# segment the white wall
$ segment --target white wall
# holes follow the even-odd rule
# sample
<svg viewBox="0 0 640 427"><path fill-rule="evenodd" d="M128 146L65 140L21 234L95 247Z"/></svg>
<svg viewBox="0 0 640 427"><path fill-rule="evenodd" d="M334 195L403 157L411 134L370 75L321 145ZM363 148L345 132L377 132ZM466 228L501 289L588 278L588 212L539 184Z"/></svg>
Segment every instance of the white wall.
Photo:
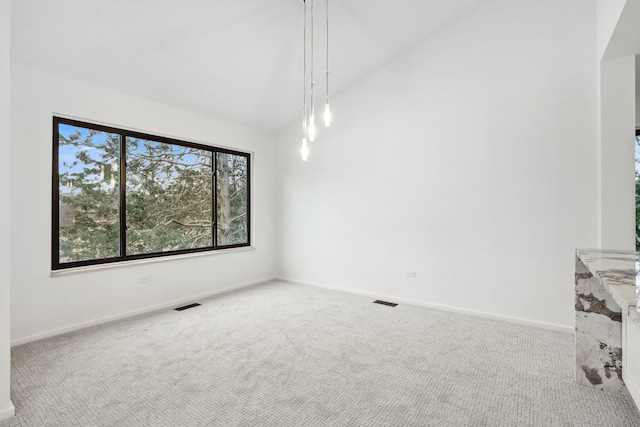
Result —
<svg viewBox="0 0 640 427"><path fill-rule="evenodd" d="M597 0L597 27L599 70L599 119L600 191L600 247L635 250L635 217L634 132L635 127L638 122L636 108L636 62L635 55L640 53L640 0L617 0L613 1Z"/></svg>
<svg viewBox="0 0 640 427"><path fill-rule="evenodd" d="M11 77L12 87L12 201L11 265L12 277L12 339L15 344L77 326L178 301L236 286L270 279L274 275L273 135L100 88L65 79L14 64ZM151 133L254 152L253 173L253 217L255 250L211 255L55 277L50 276L51 205L52 117L54 113L63 114ZM151 275L152 283L139 284L139 275Z"/></svg>
<svg viewBox="0 0 640 427"><path fill-rule="evenodd" d="M9 262L10 246L10 182L10 163L8 154L10 150L10 15L10 0L0 0L0 146L4 155L0 157L0 420L12 416L14 411L10 398L10 266Z"/></svg>
<svg viewBox="0 0 640 427"><path fill-rule="evenodd" d="M628 0L596 0L596 7L597 13L596 17L597 33L597 45L598 59L602 58L606 51L617 25L623 10Z"/></svg>
<svg viewBox="0 0 640 427"><path fill-rule="evenodd" d="M638 19L640 19L640 0L598 0L597 15L598 30L597 35L600 49L605 41L606 43L605 49L603 53L599 48L599 54L598 58L603 61L627 56L634 55L640 52L640 25L638 25ZM610 31L610 23L614 22L615 15L619 16L612 31Z"/></svg>
<svg viewBox="0 0 640 427"><path fill-rule="evenodd" d="M573 329L574 249L597 246L598 189L595 1L519 1L497 0L491 2L332 99L336 124L329 130L322 129L306 163L299 161L299 127L297 122L279 136L281 200L279 254L280 275L288 279L340 287L353 291L446 306ZM416 279L404 278L405 269L418 271Z"/></svg>
<svg viewBox="0 0 640 427"><path fill-rule="evenodd" d="M600 68L601 152L601 231L600 246L604 248L635 250L635 157L634 150L635 132L635 59L633 55L601 62Z"/></svg>
<svg viewBox="0 0 640 427"><path fill-rule="evenodd" d="M635 94L636 92L635 99L635 122L636 128L640 128L640 55L635 55Z"/></svg>

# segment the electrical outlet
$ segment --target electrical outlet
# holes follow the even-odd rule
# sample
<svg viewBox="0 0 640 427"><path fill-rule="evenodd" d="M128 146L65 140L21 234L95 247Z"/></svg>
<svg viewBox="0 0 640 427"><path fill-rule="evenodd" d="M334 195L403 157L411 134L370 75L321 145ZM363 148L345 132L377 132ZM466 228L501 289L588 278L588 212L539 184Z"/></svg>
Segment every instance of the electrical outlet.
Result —
<svg viewBox="0 0 640 427"><path fill-rule="evenodd" d="M142 283L148 283L152 281L152 280L151 276L150 276L144 275L146 276L140 276L139 278L139 282Z"/></svg>
<svg viewBox="0 0 640 427"><path fill-rule="evenodd" d="M416 276L416 271L414 270L407 270L405 273L405 277L411 278L415 278Z"/></svg>

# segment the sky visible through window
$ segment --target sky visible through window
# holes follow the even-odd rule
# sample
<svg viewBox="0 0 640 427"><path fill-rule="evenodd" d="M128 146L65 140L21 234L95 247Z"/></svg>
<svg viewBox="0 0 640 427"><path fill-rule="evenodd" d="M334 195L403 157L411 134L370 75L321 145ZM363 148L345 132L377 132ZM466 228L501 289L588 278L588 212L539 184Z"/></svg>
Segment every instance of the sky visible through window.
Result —
<svg viewBox="0 0 640 427"><path fill-rule="evenodd" d="M80 159L94 159L103 155L97 147L106 146L108 142L108 138L119 138L118 134L112 134L104 132L92 132L88 129L64 124L59 124L59 133L61 140L70 141L74 140L87 141L91 141L93 144L66 144L60 143L58 150L58 157L60 180L60 192L67 194L72 192L74 184L72 177L82 173L87 173L85 179L97 182L101 179L99 170L93 171L91 163L84 162Z"/></svg>

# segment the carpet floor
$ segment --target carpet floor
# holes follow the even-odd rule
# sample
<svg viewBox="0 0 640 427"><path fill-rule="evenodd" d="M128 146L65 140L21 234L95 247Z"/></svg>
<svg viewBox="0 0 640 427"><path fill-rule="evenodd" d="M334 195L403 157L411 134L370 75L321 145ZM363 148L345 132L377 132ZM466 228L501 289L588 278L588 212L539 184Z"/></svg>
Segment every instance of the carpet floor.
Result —
<svg viewBox="0 0 640 427"><path fill-rule="evenodd" d="M12 348L12 397L18 416L0 423L0 427L52 426L56 427L93 426L571 426L640 426L640 414L631 399L588 389L574 383L574 338L571 334L402 304L395 307L373 304L370 298L303 286L274 282L198 301L203 305L182 311L163 310L97 326Z"/></svg>

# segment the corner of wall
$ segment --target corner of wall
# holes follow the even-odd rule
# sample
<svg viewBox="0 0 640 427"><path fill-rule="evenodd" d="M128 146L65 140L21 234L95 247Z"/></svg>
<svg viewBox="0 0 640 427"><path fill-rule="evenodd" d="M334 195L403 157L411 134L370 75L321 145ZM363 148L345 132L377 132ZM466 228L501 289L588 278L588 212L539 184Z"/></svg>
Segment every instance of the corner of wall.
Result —
<svg viewBox="0 0 640 427"><path fill-rule="evenodd" d="M606 52L609 44L627 1L628 0L597 0L596 5L597 50L598 60L602 59Z"/></svg>
<svg viewBox="0 0 640 427"><path fill-rule="evenodd" d="M598 43L600 56L599 57L602 61L634 55L640 52L640 26L637 24L640 19L640 0L616 0L605 2L606 6L598 2Z"/></svg>
<svg viewBox="0 0 640 427"><path fill-rule="evenodd" d="M10 251L10 172L10 162L8 153L10 149L10 120L11 116L10 105L11 86L10 77L10 0L0 0L0 144L3 154L0 158L0 420L14 415L14 408L10 399L10 267L9 263Z"/></svg>
<svg viewBox="0 0 640 427"><path fill-rule="evenodd" d="M0 421L8 419L14 416L15 414L15 408L12 403L9 399L8 405L4 408L0 409Z"/></svg>
<svg viewBox="0 0 640 427"><path fill-rule="evenodd" d="M617 0L611 1L597 0L597 35L600 96L599 127L599 239L600 247L605 248L635 250L635 212L634 197L635 189L633 132L640 120L637 112L636 65L638 61L634 56L640 52L640 28L636 25L640 17L640 0Z"/></svg>

